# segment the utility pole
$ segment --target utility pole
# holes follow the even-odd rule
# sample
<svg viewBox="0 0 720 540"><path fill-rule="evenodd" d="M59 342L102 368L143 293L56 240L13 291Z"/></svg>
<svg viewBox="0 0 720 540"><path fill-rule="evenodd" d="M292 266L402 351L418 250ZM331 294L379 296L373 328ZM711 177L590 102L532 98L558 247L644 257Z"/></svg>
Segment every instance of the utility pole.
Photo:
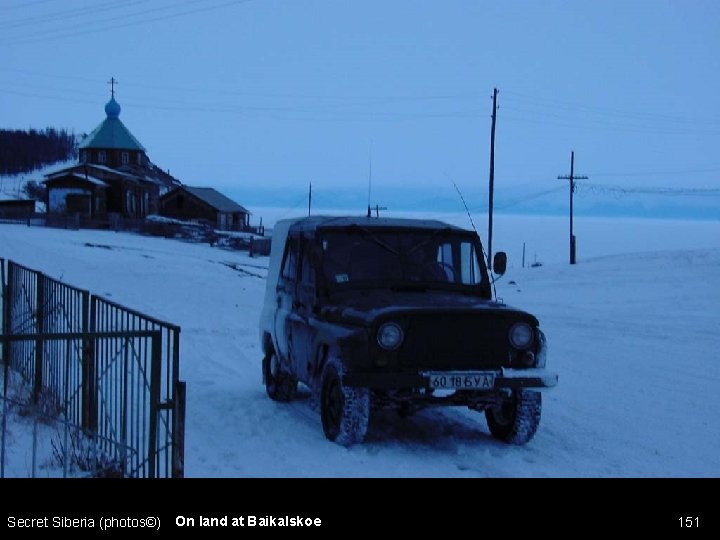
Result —
<svg viewBox="0 0 720 540"><path fill-rule="evenodd" d="M588 179L588 176L578 176L574 175L574 150L571 153L571 162L570 175L559 175L557 179L569 180L570 192L570 264L576 264L576 240L573 231L573 196L575 189L575 185L574 181L580 179Z"/></svg>
<svg viewBox="0 0 720 540"><path fill-rule="evenodd" d="M494 87L493 96L493 104L491 130L490 153L489 191L489 211L488 234L488 257L487 266L489 270L492 270L492 240L493 218L494 179L494 158L495 136L496 120L497 98L498 90Z"/></svg>
<svg viewBox="0 0 720 540"><path fill-rule="evenodd" d="M312 192L312 184L310 181L309 188L308 208L308 216L312 215L311 214L311 210Z"/></svg>

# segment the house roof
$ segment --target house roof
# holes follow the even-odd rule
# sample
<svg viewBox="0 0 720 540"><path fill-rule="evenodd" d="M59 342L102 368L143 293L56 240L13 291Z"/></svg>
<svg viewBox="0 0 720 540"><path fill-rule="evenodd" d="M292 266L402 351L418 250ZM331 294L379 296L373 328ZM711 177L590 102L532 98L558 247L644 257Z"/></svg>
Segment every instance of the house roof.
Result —
<svg viewBox="0 0 720 540"><path fill-rule="evenodd" d="M242 206L233 201L213 188L182 186L175 189L181 189L186 191L217 210L221 212L232 213L241 213L250 214L250 212Z"/></svg>
<svg viewBox="0 0 720 540"><path fill-rule="evenodd" d="M82 163L74 166L75 167L85 167L92 168L103 171L122 176L134 179L141 179L142 177L136 174L134 174L117 169L102 165L95 164L89 163Z"/></svg>
<svg viewBox="0 0 720 540"><path fill-rule="evenodd" d="M67 167L45 175L48 179L52 179L63 176L78 174L85 178L89 169L94 169L112 174L116 176L121 176L130 181L138 182L143 180L152 181L152 180L139 175L126 172L106 166L88 163L81 163L68 167Z"/></svg>
<svg viewBox="0 0 720 540"><path fill-rule="evenodd" d="M95 185L101 187L108 187L107 183L100 179L92 176L73 171L68 171L62 172L55 173L48 175L48 179L43 182L45 183L61 178L72 177Z"/></svg>
<svg viewBox="0 0 720 540"><path fill-rule="evenodd" d="M145 149L122 122L119 120L120 106L113 98L105 105L106 119L87 136L79 145L80 149L96 148L99 149L113 149L145 151Z"/></svg>

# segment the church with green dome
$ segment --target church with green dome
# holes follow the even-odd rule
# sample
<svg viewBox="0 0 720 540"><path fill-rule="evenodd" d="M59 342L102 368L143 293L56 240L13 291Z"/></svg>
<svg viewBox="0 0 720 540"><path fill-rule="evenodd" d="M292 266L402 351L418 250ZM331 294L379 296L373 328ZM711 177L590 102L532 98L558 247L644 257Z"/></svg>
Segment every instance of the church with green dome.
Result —
<svg viewBox="0 0 720 540"><path fill-rule="evenodd" d="M106 117L99 126L88 135L79 145L79 155L81 163L92 163L117 168L131 165L142 166L147 164L148 160L144 148L122 122L119 118L121 107L113 96L105 106Z"/></svg>
<svg viewBox="0 0 720 540"><path fill-rule="evenodd" d="M142 219L148 215L158 213L160 196L178 186L182 183L151 162L144 147L120 119L121 107L115 98L114 81L111 98L105 106L105 119L78 144L79 158L77 164L46 175L44 182L47 188L47 210L49 214L73 214L86 221L95 222L100 226L122 219Z"/></svg>

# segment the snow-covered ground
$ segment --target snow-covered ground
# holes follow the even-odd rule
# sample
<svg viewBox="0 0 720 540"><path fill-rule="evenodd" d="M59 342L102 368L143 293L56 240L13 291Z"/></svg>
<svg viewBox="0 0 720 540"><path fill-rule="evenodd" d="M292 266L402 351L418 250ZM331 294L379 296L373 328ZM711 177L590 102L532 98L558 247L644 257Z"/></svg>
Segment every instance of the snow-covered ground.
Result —
<svg viewBox="0 0 720 540"><path fill-rule="evenodd" d="M542 267L522 268L517 259L497 285L497 294L510 304L535 312L549 339L548 367L560 373L559 386L544 393L543 417L537 436L525 447L508 446L491 439L482 414L462 409L429 410L404 420L389 412L375 417L366 443L348 449L328 442L307 396L287 405L268 400L261 382L258 325L268 259L233 251L173 240L102 231L70 231L0 224L0 255L181 327L181 378L187 381L186 476L205 477L720 477L720 363L717 356L720 334L720 222L609 221L583 229L584 237L598 239L581 249L577 266L567 265L567 238L541 237L541 224L530 230L538 239L535 248L545 254ZM522 244L532 218L505 219L495 249ZM541 218L550 230L566 231L566 219Z"/></svg>

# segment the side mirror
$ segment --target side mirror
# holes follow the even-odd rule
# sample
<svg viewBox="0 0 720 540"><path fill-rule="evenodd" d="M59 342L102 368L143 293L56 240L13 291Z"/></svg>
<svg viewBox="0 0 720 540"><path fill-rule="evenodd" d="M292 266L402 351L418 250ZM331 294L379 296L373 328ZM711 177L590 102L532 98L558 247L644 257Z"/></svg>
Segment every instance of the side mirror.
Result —
<svg viewBox="0 0 720 540"><path fill-rule="evenodd" d="M504 274L506 272L507 262L507 257L506 253L501 251L496 253L493 258L493 272L500 275Z"/></svg>

